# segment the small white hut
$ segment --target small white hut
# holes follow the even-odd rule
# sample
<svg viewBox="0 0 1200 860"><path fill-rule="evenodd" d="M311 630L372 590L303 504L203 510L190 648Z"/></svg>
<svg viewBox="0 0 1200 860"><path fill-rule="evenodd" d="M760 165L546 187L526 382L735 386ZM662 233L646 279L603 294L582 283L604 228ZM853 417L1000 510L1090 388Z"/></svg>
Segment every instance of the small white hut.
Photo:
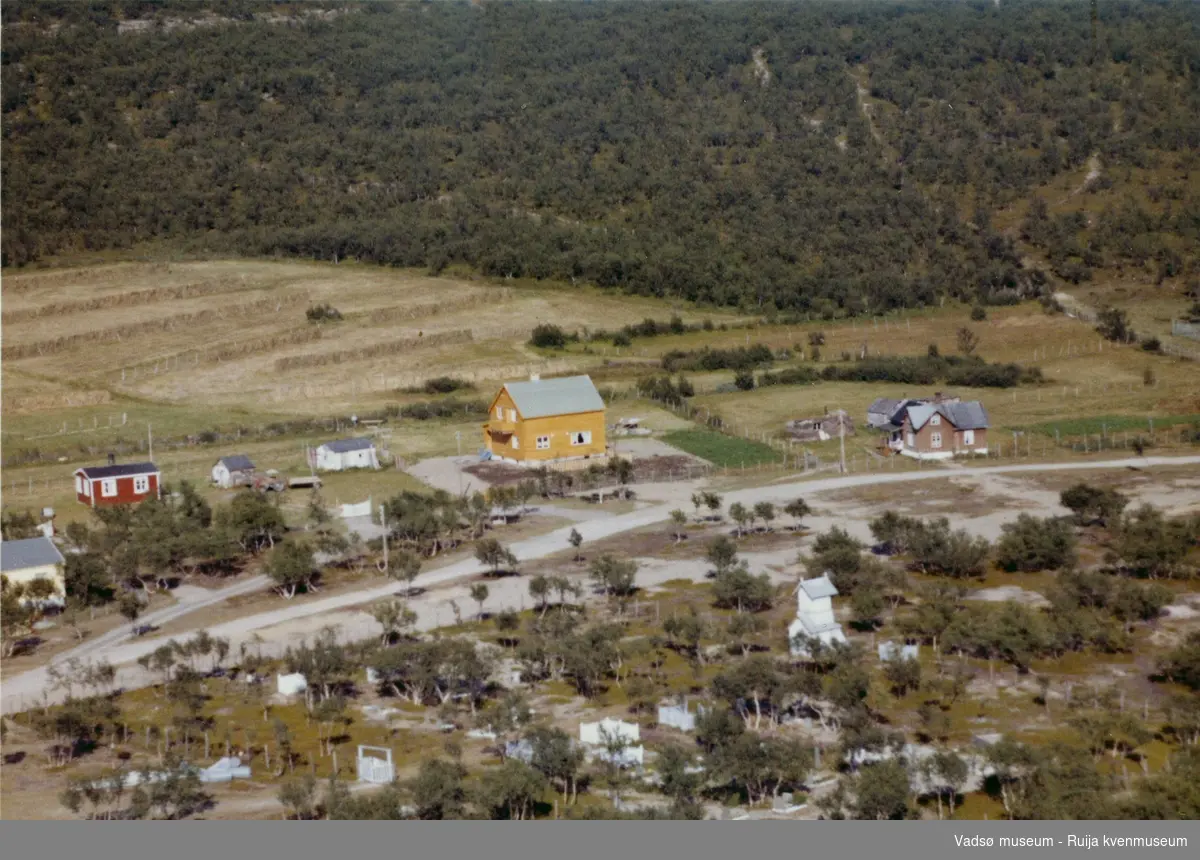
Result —
<svg viewBox="0 0 1200 860"><path fill-rule="evenodd" d="M352 438L331 441L318 446L313 452L311 463L316 469L324 471L340 471L361 468L380 469L376 446L370 438Z"/></svg>
<svg viewBox="0 0 1200 860"><path fill-rule="evenodd" d="M808 656L808 650L798 638L802 636L811 639L815 639L827 645L837 642L845 643L847 639L841 626L835 619L831 599L839 593L827 575L800 582L797 591L797 616L789 627L789 638L793 656Z"/></svg>
<svg viewBox="0 0 1200 860"><path fill-rule="evenodd" d="M597 722L591 723L581 723L580 728L580 738L581 742L588 745L601 746L606 744L608 739L620 739L630 744L640 742L640 727L636 724L609 718L605 718Z"/></svg>
<svg viewBox="0 0 1200 860"><path fill-rule="evenodd" d="M211 481L219 487L226 489L249 484L252 480L255 473L255 466L247 455L231 455L218 460L211 471Z"/></svg>

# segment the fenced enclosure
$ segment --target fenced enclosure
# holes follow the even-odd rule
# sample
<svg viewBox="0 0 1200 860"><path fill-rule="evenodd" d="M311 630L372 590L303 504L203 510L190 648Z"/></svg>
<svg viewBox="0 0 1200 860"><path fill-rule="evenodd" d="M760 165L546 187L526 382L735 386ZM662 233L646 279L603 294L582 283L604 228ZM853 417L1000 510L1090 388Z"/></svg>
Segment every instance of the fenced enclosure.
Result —
<svg viewBox="0 0 1200 860"><path fill-rule="evenodd" d="M395 772L391 748L359 745L357 749L357 777L359 781L375 784L384 784L391 783L395 777Z"/></svg>

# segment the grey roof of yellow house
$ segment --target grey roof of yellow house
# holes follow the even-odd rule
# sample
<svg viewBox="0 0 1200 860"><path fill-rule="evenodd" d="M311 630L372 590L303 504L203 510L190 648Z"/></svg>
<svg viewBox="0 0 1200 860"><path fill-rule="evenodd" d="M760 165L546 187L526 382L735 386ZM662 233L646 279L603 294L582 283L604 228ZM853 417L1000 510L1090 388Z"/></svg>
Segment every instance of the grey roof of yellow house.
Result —
<svg viewBox="0 0 1200 860"><path fill-rule="evenodd" d="M604 401L588 375L532 380L504 384L522 419L600 411L605 409Z"/></svg>
<svg viewBox="0 0 1200 860"><path fill-rule="evenodd" d="M908 407L907 413L914 429L922 428L934 414L939 414L946 418L954 427L960 430L984 429L989 427L989 420L985 409L979 401L970 401L966 402L927 404Z"/></svg>
<svg viewBox="0 0 1200 860"><path fill-rule="evenodd" d="M6 541L0 543L0 572L6 572L63 563L64 558L52 541L44 536L22 540Z"/></svg>

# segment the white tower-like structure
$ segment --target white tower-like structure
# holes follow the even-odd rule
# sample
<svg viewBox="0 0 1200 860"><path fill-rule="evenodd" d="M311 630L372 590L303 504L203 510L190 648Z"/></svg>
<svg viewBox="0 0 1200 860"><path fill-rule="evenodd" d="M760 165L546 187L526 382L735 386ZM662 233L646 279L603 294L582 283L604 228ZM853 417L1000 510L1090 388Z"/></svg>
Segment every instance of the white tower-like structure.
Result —
<svg viewBox="0 0 1200 860"><path fill-rule="evenodd" d="M797 589L797 616L788 628L792 654L796 656L809 656L808 649L797 643L797 636L802 634L806 637L818 640L827 645L837 642L843 643L847 641L841 626L835 619L831 599L839 593L826 574L817 578L801 581Z"/></svg>

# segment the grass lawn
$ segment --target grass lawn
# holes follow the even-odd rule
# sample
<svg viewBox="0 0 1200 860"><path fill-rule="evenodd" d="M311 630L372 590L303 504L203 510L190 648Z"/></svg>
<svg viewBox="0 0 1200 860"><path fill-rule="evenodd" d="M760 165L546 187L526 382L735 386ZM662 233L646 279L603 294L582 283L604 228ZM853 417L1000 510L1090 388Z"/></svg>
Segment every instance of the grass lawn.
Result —
<svg viewBox="0 0 1200 860"><path fill-rule="evenodd" d="M1065 419L1038 423L1025 428L1030 431L1053 435L1056 431L1064 436L1093 435L1106 432L1141 431L1148 432L1152 426L1158 429L1200 422L1200 414L1146 417L1123 415L1104 415L1087 418Z"/></svg>
<svg viewBox="0 0 1200 860"><path fill-rule="evenodd" d="M1062 315L1047 315L1032 303L1008 308L991 308L986 323L972 324L964 308L934 310L877 326L856 321L824 324L823 362L812 363L816 369L865 344L873 356L925 354L927 344L940 343L943 352L952 351L957 328L974 325L982 339L977 355L991 362L1014 362L1041 367L1047 380L1042 384L1009 389L953 387L953 393L964 399L979 399L986 405L998 444L1011 445L1013 431L1035 430L1052 437L1056 425L1064 437L1083 432L1100 433L1106 420L1110 430L1147 430L1152 416L1157 430L1165 429L1167 419L1187 424L1194 420L1200 406L1194 363L1102 342L1090 327ZM821 415L828 409L844 408L859 422L874 398L926 395L941 387L897 383L824 381L815 384L770 386L749 391L714 393L700 386L692 405L736 424L739 433L781 437L786 420ZM1079 428L1068 427L1070 420L1087 419ZM1151 369L1154 384L1145 384L1144 372ZM869 438L860 427L858 437ZM1112 416L1122 416L1120 427Z"/></svg>
<svg viewBox="0 0 1200 860"><path fill-rule="evenodd" d="M736 437L729 436L710 430L697 428L667 432L663 438L667 443L721 467L739 468L745 466L779 462L782 456L768 445Z"/></svg>

